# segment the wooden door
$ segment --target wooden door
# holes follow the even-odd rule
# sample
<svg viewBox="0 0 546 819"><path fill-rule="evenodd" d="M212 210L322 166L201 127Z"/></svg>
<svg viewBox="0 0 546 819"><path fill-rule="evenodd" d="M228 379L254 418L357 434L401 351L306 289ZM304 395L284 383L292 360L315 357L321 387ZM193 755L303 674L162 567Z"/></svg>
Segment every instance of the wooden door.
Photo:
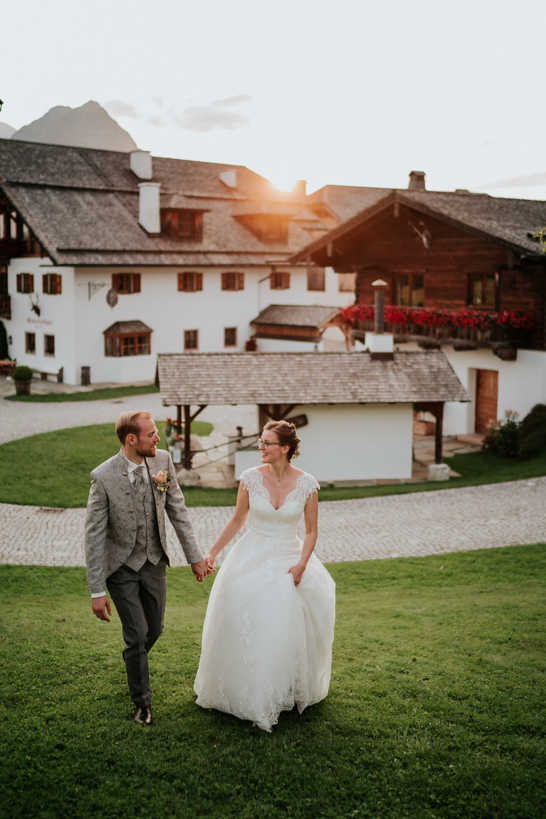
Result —
<svg viewBox="0 0 546 819"><path fill-rule="evenodd" d="M475 423L475 431L481 433L485 433L488 423L492 420L497 421L498 387L498 371L482 370L476 370L476 400Z"/></svg>

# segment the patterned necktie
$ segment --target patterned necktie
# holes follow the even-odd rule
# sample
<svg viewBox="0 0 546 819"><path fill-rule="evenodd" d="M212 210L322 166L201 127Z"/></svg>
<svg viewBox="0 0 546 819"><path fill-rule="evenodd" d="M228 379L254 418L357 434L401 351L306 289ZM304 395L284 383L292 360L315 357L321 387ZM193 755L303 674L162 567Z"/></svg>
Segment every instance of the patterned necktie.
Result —
<svg viewBox="0 0 546 819"><path fill-rule="evenodd" d="M133 470L134 482L134 486L135 488L141 496L145 496L147 491L147 484L144 477L143 472L144 467L142 465Z"/></svg>

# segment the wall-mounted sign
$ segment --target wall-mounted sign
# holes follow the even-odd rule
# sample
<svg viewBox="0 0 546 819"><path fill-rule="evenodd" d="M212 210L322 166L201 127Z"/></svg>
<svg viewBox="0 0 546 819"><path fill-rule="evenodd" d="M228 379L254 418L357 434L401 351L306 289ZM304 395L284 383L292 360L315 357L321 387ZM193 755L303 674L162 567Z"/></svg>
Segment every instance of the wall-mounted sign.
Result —
<svg viewBox="0 0 546 819"><path fill-rule="evenodd" d="M114 288L110 288L107 294L106 299L108 305L112 308L116 306L118 302L118 293Z"/></svg>

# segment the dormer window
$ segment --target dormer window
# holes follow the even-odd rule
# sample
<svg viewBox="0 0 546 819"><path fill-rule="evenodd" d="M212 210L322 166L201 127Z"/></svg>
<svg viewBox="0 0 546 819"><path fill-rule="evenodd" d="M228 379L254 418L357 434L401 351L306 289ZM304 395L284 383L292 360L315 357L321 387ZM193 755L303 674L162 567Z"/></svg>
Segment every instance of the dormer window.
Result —
<svg viewBox="0 0 546 819"><path fill-rule="evenodd" d="M255 213L241 213L233 215L252 232L261 241L265 243L286 243L288 239L289 214L284 213L259 212Z"/></svg>
<svg viewBox="0 0 546 819"><path fill-rule="evenodd" d="M202 237L203 211L199 211L183 209L161 209L161 234L167 238L174 240L190 239L199 241Z"/></svg>

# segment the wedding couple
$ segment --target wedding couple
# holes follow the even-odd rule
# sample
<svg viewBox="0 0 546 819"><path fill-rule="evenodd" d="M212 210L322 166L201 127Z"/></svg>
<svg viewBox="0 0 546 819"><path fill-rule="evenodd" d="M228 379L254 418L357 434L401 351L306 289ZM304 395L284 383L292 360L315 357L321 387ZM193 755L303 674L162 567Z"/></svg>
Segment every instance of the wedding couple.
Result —
<svg viewBox="0 0 546 819"><path fill-rule="evenodd" d="M111 610L107 589L120 616L125 647L123 652L130 694L135 705L134 722L147 725L152 723L148 654L163 630L166 595L166 567L169 563L165 525L166 511L197 581L201 582L214 571L215 558L241 529L250 511L250 529L241 537L225 559L211 592L204 625L201 657L194 687L198 706L220 710L246 720L269 732L282 711L297 706L299 711L325 698L329 687L335 610L335 583L313 552L317 537L318 485L313 477L290 464L299 451L295 426L285 421L272 421L265 425L260 442L261 464L241 474L235 513L210 551L204 558L197 544L169 453L156 448L160 438L153 418L148 412L125 412L117 420L116 431L122 447L119 453L92 471L86 523L86 563L93 611L97 618L108 621ZM305 533L303 544L296 531L303 514Z"/></svg>

